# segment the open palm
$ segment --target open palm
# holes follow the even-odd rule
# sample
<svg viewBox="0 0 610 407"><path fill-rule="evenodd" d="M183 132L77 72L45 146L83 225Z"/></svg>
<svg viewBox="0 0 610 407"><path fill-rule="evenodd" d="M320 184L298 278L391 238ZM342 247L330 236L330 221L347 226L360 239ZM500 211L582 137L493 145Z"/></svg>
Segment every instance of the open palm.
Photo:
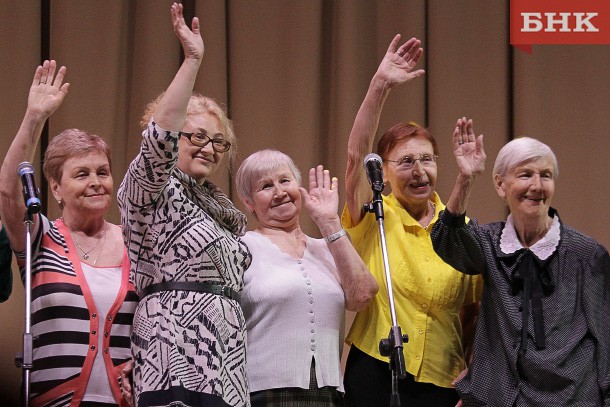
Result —
<svg viewBox="0 0 610 407"><path fill-rule="evenodd" d="M401 37L398 33L391 42L383 59L378 69L377 74L391 86L401 84L424 74L423 69L413 71L423 53L423 48L421 48L421 41L415 38L411 38L405 43L400 46L398 46Z"/></svg>
<svg viewBox="0 0 610 407"><path fill-rule="evenodd" d="M453 135L453 142L454 154L460 173L466 176L471 176L478 175L484 171L485 167L486 155L484 151L483 140L483 135L475 136L472 119L467 119L464 117L457 120L455 129Z"/></svg>
<svg viewBox="0 0 610 407"><path fill-rule="evenodd" d="M44 61L43 65L37 68L33 80L28 98L28 109L33 112L47 118L60 106L68 92L69 84L63 82L66 72L66 68L62 66L56 73L56 61L53 60L49 61Z"/></svg>

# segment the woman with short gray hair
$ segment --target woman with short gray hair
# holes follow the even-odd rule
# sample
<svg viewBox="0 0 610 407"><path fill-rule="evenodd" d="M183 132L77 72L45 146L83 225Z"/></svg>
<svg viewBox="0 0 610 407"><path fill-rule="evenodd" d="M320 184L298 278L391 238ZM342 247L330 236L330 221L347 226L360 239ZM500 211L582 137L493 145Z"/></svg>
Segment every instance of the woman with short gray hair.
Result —
<svg viewBox="0 0 610 407"><path fill-rule="evenodd" d="M378 290L378 285L356 252L340 223L338 215L338 181L319 165L309 171L309 191L300 186L301 174L290 157L276 150L262 150L245 159L237 172L236 179L238 195L244 204L257 220L257 228L246 233L243 239L253 256L252 264L244 276L244 289L238 298L245 314L248 335L247 370L251 393L252 406L290 405L341 406L343 402L343 386L340 365L345 309L356 311L366 307ZM324 238L316 239L306 235L300 227L300 215L302 206L306 208Z"/></svg>
<svg viewBox="0 0 610 407"><path fill-rule="evenodd" d="M468 370L456 383L456 388L465 406L558 406L563 405L610 406L610 258L607 250L599 243L564 224L551 204L554 194L558 168L555 155L547 145L535 139L524 137L512 140L500 150L493 171L494 184L498 194L506 203L510 212L506 221L480 225L475 221L466 224L464 220L469 194L475 179L483 171L486 158L483 147L483 135L475 137L472 120L461 118L453 133L453 147L459 172L452 195L432 232L433 248L447 263L466 274L481 274L485 280L481 309L474 342L473 359Z"/></svg>

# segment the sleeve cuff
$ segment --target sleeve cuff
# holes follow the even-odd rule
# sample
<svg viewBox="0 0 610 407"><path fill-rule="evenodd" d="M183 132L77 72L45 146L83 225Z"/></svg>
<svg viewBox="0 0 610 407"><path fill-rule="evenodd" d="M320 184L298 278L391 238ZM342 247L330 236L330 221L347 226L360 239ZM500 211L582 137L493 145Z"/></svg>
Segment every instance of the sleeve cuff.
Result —
<svg viewBox="0 0 610 407"><path fill-rule="evenodd" d="M446 225L450 227L458 227L466 225L466 213L459 215L455 215L448 211L450 210L445 209L440 213L439 217L442 222Z"/></svg>

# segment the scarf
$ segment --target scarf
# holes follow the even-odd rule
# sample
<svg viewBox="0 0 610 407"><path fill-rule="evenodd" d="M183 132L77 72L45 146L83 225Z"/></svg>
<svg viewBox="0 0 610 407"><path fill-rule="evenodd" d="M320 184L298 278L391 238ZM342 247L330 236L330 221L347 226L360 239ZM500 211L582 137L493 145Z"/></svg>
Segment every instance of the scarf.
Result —
<svg viewBox="0 0 610 407"><path fill-rule="evenodd" d="M197 183L194 179L182 171L175 167L172 172L172 176L178 180L183 185L185 195L198 206L204 209L209 216L213 218L216 222L236 235L241 237L245 234L247 226L247 216L237 209L232 202L221 189L211 182L206 179L203 184Z"/></svg>

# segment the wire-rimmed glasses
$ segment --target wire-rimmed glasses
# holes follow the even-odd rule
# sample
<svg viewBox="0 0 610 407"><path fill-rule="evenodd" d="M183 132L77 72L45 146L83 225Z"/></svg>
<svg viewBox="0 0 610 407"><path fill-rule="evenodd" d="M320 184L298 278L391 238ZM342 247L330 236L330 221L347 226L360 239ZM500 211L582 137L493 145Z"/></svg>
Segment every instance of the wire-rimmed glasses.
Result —
<svg viewBox="0 0 610 407"><path fill-rule="evenodd" d="M417 158L412 155L408 155L401 158L397 160L391 160L387 159L384 161L395 163L400 170L408 170L412 169L418 160L422 166L426 167L430 167L436 165L437 155L431 154L422 154Z"/></svg>

